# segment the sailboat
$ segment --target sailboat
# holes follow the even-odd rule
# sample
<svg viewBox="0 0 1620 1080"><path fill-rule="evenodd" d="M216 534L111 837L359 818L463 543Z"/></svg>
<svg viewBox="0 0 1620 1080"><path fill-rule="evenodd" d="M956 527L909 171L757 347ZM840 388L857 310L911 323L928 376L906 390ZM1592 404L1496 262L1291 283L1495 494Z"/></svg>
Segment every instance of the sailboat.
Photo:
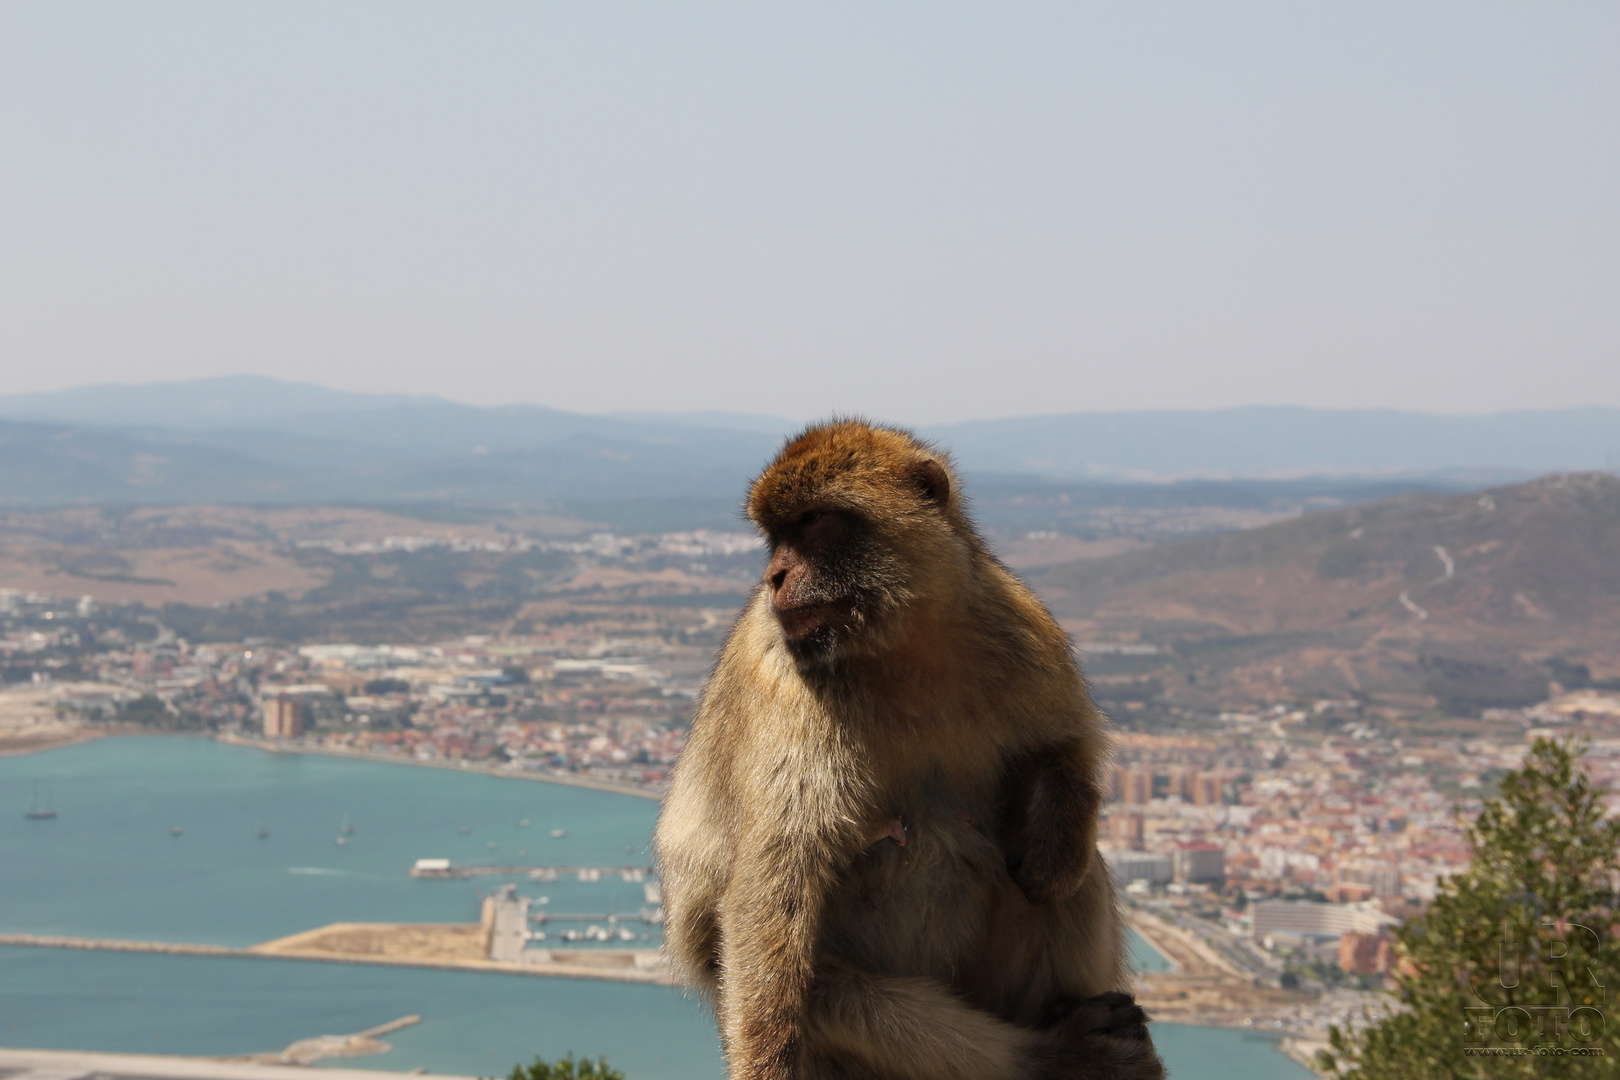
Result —
<svg viewBox="0 0 1620 1080"><path fill-rule="evenodd" d="M56 818L58 814L57 810L49 806L49 798L47 793L46 803L42 805L39 798L39 786L37 780L33 785L33 791L31 807L25 814L26 820L47 820Z"/></svg>

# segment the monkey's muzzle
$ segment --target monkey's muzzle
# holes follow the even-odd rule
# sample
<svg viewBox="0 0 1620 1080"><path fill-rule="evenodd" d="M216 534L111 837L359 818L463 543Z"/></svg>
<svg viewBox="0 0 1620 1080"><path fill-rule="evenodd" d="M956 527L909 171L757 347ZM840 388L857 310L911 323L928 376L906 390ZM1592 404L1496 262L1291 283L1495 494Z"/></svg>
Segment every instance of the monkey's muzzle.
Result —
<svg viewBox="0 0 1620 1080"><path fill-rule="evenodd" d="M850 622L854 609L853 601L845 599L826 603L805 605L779 609L772 603L772 609L782 628L785 636L791 641L803 640L822 628L843 628Z"/></svg>

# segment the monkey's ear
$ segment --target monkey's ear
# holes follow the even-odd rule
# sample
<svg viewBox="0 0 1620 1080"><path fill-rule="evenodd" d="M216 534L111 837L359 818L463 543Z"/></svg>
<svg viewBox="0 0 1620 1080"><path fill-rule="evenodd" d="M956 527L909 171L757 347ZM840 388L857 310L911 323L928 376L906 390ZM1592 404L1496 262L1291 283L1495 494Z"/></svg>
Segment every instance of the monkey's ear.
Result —
<svg viewBox="0 0 1620 1080"><path fill-rule="evenodd" d="M936 460L930 458L921 460L912 465L908 472L908 478L913 487L928 501L937 506L943 507L949 500L951 488L951 482L948 474L942 464Z"/></svg>

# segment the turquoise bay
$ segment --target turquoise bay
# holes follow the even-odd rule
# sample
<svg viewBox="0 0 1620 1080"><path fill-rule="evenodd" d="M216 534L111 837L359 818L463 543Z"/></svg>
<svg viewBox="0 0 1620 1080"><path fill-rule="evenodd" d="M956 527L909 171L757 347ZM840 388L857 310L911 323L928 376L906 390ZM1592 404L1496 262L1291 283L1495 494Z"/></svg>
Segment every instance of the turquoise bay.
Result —
<svg viewBox="0 0 1620 1080"><path fill-rule="evenodd" d="M644 864L657 803L639 798L488 775L306 755L276 754L189 737L113 738L0 762L0 931L247 945L333 922L473 921L479 897L499 880L418 881L406 873L417 857L447 857L456 862ZM666 988L482 974L328 964L0 947L0 1045L219 1055L271 1050L311 1035L367 1027L409 1012L423 1015L423 1024L390 1035L391 1053L346 1061L344 1065L493 1076L536 1054L606 1054L633 1079L711 1080L724 1074L711 1020L696 1003ZM1295 1080L1310 1075L1260 1040L1234 1032L1160 1024L1154 1031L1177 1080ZM547 895L551 910L634 913L643 902L640 887L614 878L594 883L519 883L526 895ZM35 781L47 790L62 816L44 823L23 820Z"/></svg>

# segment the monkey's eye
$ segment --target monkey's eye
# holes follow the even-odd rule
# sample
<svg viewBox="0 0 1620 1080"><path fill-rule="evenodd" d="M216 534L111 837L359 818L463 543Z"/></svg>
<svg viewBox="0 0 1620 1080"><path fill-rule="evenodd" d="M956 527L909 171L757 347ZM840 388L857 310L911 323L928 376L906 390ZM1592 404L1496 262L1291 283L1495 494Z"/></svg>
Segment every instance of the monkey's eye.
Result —
<svg viewBox="0 0 1620 1080"><path fill-rule="evenodd" d="M821 518L823 512L817 511L807 511L796 518L795 525L800 528L808 527Z"/></svg>

